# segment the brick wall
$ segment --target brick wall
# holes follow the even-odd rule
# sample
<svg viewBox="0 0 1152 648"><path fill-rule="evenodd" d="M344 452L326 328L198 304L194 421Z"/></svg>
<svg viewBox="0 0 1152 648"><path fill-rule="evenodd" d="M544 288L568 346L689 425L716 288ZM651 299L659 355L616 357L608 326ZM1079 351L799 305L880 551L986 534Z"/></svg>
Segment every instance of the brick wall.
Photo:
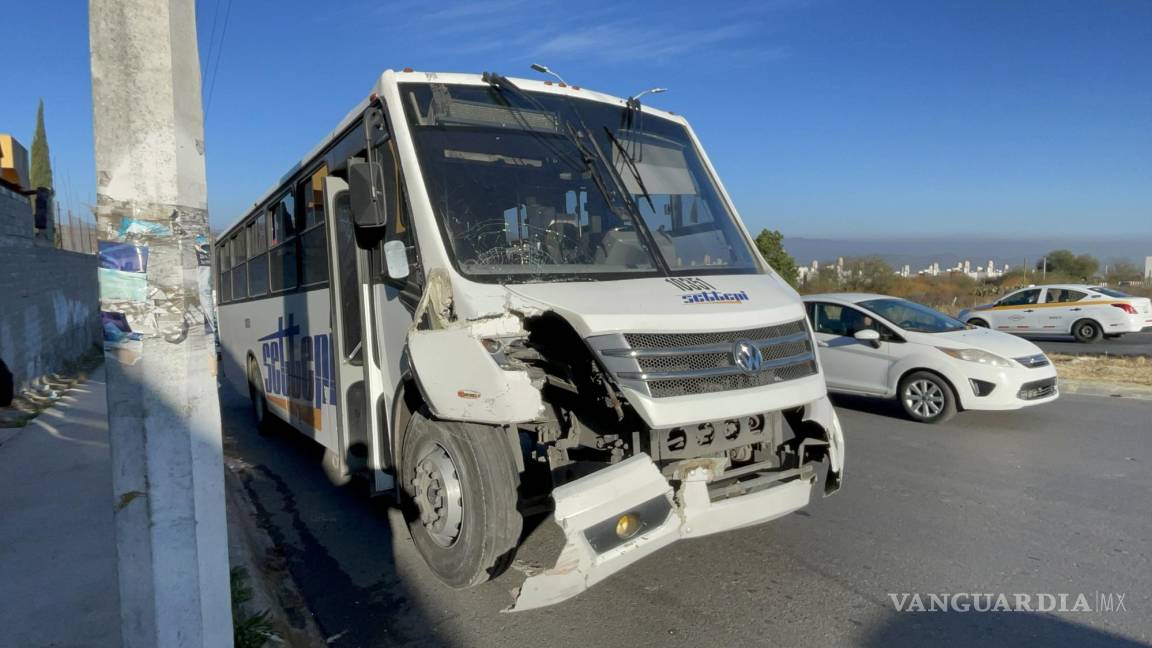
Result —
<svg viewBox="0 0 1152 648"><path fill-rule="evenodd" d="M17 392L42 375L61 369L62 365L88 351L100 342L97 256L54 249L34 234L31 203L21 195L0 186L0 360L11 374Z"/></svg>

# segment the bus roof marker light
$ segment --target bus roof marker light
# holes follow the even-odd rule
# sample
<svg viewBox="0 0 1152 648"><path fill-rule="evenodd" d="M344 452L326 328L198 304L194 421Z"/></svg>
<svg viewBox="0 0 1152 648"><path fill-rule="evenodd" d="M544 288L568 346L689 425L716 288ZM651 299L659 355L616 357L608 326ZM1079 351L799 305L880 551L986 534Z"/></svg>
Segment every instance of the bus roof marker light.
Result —
<svg viewBox="0 0 1152 648"><path fill-rule="evenodd" d="M555 72L551 70L546 66L536 63L531 64L531 69L537 72L555 77L560 83L562 87L568 86L567 85L563 78Z"/></svg>

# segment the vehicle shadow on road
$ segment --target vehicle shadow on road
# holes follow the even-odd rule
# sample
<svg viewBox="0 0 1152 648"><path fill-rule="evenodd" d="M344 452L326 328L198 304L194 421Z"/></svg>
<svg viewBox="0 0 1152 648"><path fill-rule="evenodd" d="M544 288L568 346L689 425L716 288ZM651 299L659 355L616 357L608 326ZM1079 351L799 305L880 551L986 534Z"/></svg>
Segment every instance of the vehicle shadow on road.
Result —
<svg viewBox="0 0 1152 648"><path fill-rule="evenodd" d="M226 458L237 470L249 499L257 510L258 523L269 534L280 555L265 558L286 567L307 605L300 613L311 613L331 646L443 646L451 644L439 635L420 601L398 570L394 552L396 535L407 532L402 523L396 526L390 497L371 497L366 483L357 479L338 486L332 483L323 465L324 448L282 422L275 421L269 436L258 435L247 400L226 387L220 393ZM355 526L348 526L346 520L356 520Z"/></svg>
<svg viewBox="0 0 1152 648"><path fill-rule="evenodd" d="M900 404L896 399L843 394L830 394L831 401L835 407L892 417L906 421L910 420L904 412Z"/></svg>
<svg viewBox="0 0 1152 648"><path fill-rule="evenodd" d="M1046 613L1018 611L1006 612L940 612L911 612L897 613L867 635L860 645L877 648L891 648L901 646L965 647L974 646L1034 646L1080 648L1091 646L1107 646L1113 648L1144 647L1148 645L1106 631L1071 622ZM1078 612L1086 618L1092 617L1098 621L1103 613Z"/></svg>

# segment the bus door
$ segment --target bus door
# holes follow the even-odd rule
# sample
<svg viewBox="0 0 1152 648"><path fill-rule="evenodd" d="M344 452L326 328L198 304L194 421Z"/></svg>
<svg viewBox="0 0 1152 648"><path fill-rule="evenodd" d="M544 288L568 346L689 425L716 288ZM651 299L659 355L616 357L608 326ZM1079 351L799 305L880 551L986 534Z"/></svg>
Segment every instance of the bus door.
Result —
<svg viewBox="0 0 1152 648"><path fill-rule="evenodd" d="M379 402L385 388L377 354L373 353L374 341L367 251L357 247L347 182L340 178L329 176L323 180L327 213L331 214L332 234L329 238L333 337L337 354L336 370L339 383L340 399L337 405L344 469L353 472L370 469L374 491L380 492L392 488L392 478L383 472L382 449L377 446L380 435L371 432L381 429L380 412L370 404Z"/></svg>

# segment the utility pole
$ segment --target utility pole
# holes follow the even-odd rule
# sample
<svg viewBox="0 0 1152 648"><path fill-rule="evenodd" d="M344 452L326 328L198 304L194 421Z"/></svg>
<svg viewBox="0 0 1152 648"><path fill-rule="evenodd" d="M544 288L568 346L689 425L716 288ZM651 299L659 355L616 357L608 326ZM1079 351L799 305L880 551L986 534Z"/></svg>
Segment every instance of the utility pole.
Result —
<svg viewBox="0 0 1152 648"><path fill-rule="evenodd" d="M89 11L97 196L97 238L116 244L100 251L119 269L101 269L101 309L132 328L117 340L105 342L105 350L122 640L124 648L229 648L233 645L220 421L207 259L208 230L200 68L195 27L195 0L89 0Z"/></svg>

